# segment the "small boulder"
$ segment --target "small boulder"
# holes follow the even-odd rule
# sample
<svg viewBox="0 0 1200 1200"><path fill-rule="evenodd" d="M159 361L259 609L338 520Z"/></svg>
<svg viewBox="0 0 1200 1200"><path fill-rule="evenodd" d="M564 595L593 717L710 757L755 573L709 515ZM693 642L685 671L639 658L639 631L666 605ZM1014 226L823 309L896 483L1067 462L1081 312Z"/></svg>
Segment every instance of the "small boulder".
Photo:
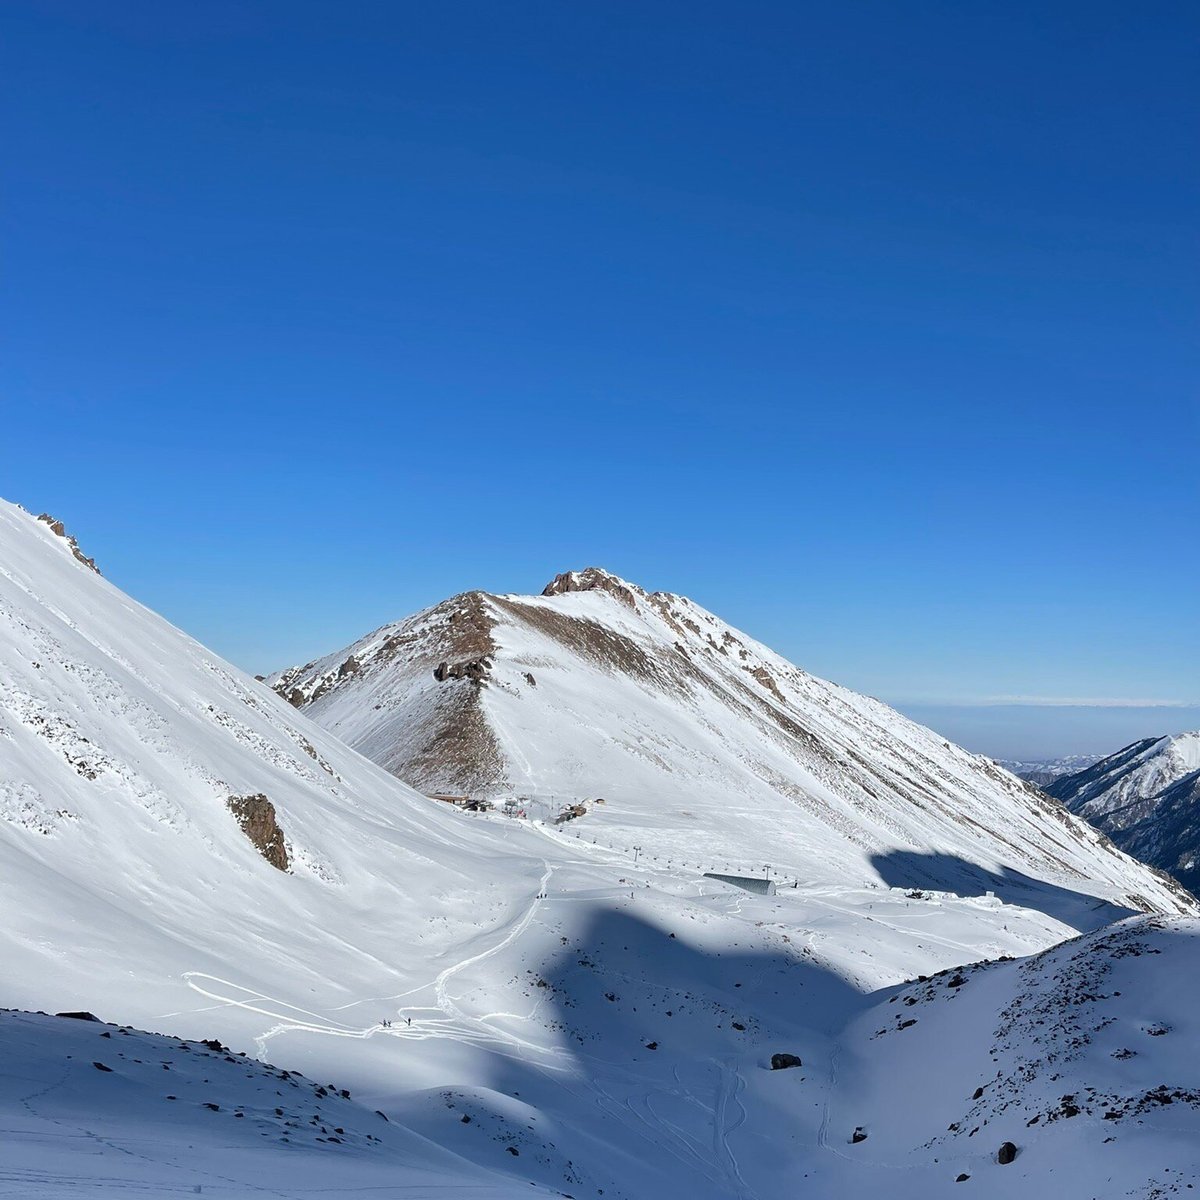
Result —
<svg viewBox="0 0 1200 1200"><path fill-rule="evenodd" d="M1014 1143L1007 1141L1000 1146L997 1156L997 1162L1001 1165L1007 1165L1012 1163L1017 1156L1017 1148Z"/></svg>
<svg viewBox="0 0 1200 1200"><path fill-rule="evenodd" d="M99 1018L90 1012L84 1011L68 1011L55 1014L57 1017L62 1018L79 1020L99 1023Z"/></svg>
<svg viewBox="0 0 1200 1200"><path fill-rule="evenodd" d="M970 1179L970 1175L965 1173L960 1173L956 1178L955 1182L959 1183L964 1182Z"/></svg>
<svg viewBox="0 0 1200 1200"><path fill-rule="evenodd" d="M857 1144L867 1139L867 1135L862 1127L856 1127L852 1135L850 1140L852 1144Z"/></svg>
<svg viewBox="0 0 1200 1200"><path fill-rule="evenodd" d="M778 1070L798 1067L802 1066L802 1061L799 1056L789 1053L773 1053L771 1059L771 1070Z"/></svg>

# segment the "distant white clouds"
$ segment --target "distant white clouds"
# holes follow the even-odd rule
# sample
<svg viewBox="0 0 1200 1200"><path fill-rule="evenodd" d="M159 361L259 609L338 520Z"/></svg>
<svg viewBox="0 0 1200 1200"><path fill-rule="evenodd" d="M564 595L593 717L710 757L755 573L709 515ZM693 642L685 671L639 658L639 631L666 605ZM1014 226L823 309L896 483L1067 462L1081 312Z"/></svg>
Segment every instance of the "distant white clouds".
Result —
<svg viewBox="0 0 1200 1200"><path fill-rule="evenodd" d="M1200 709L1200 701L1147 698L1103 697L1064 697L1025 695L998 695L982 697L912 697L891 702L901 707L906 704L969 708L1018 706L1025 707L1059 707L1097 709Z"/></svg>
<svg viewBox="0 0 1200 1200"><path fill-rule="evenodd" d="M1019 696L990 697L968 703L984 705L1019 705L1041 707L1127 708L1193 708L1198 702L1166 699L1089 697L1085 698L1063 697Z"/></svg>

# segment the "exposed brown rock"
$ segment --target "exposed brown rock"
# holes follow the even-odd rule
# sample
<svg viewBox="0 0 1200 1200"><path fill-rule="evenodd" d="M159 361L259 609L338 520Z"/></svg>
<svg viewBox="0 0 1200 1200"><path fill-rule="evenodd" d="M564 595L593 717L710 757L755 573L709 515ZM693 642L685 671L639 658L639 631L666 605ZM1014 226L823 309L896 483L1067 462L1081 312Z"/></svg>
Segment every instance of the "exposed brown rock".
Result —
<svg viewBox="0 0 1200 1200"><path fill-rule="evenodd" d="M602 664L617 673L629 673L647 682L654 683L665 689L673 687L671 677L645 649L632 639L588 618L575 617L547 606L494 597L493 602L521 622L532 626L577 654Z"/></svg>
<svg viewBox="0 0 1200 1200"><path fill-rule="evenodd" d="M93 558L86 557L81 551L75 538L67 533L63 522L44 512L38 515L38 520L48 525L52 533L66 540L76 560L96 573L101 574Z"/></svg>
<svg viewBox="0 0 1200 1200"><path fill-rule="evenodd" d="M755 679L765 687L782 703L786 703L785 698L779 688L770 672L763 666L758 666L749 672Z"/></svg>
<svg viewBox="0 0 1200 1200"><path fill-rule="evenodd" d="M468 679L478 687L484 686L492 666L492 660L486 657L452 664L441 661L432 673L436 681L443 682L447 680Z"/></svg>
<svg viewBox="0 0 1200 1200"><path fill-rule="evenodd" d="M622 580L601 568L589 567L580 572L567 572L557 575L543 590L542 595L549 597L571 592L602 590L614 596L629 607L636 607L636 596L645 594L641 589Z"/></svg>
<svg viewBox="0 0 1200 1200"><path fill-rule="evenodd" d="M274 805L262 793L242 796L229 796L227 805L241 826L242 830L270 865L283 872L289 871L289 859L284 834L277 821Z"/></svg>

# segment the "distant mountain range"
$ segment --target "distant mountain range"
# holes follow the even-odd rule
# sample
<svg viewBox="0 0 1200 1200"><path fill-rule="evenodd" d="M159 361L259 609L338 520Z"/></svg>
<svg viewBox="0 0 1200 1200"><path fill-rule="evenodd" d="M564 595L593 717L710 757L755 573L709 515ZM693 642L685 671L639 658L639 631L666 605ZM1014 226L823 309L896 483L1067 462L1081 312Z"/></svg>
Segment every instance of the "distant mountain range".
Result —
<svg viewBox="0 0 1200 1200"><path fill-rule="evenodd" d="M1200 889L1200 731L1140 740L1078 771L1053 778L1044 789L1074 812L1088 819L1130 854L1173 875L1194 892Z"/></svg>
<svg viewBox="0 0 1200 1200"><path fill-rule="evenodd" d="M1045 760L1022 760L996 759L997 763L1018 777L1043 788L1050 782L1063 776L1081 771L1092 765L1103 756L1098 754L1080 755L1076 754Z"/></svg>

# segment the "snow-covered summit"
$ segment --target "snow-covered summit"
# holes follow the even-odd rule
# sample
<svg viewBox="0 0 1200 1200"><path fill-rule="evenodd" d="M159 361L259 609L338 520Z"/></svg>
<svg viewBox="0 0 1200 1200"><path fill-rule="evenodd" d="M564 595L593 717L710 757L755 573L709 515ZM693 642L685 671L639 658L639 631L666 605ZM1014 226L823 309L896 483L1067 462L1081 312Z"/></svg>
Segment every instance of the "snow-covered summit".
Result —
<svg viewBox="0 0 1200 1200"><path fill-rule="evenodd" d="M1136 909L1189 909L1191 898L1124 856L1086 824L981 756L969 754L882 704L803 671L683 596L644 590L598 567L558 574L538 597L469 592L369 634L351 646L269 679L282 696L361 752L424 792L516 797L529 810L547 814L579 802L588 807L587 831L616 844L653 846L656 855L719 867L764 865L804 881L848 881L1014 894L1029 880L1043 880Z"/></svg>
<svg viewBox="0 0 1200 1200"><path fill-rule="evenodd" d="M1046 786L1046 791L1105 832L1126 851L1170 873L1193 890L1200 886L1200 731L1138 740L1082 770L1056 779Z"/></svg>

